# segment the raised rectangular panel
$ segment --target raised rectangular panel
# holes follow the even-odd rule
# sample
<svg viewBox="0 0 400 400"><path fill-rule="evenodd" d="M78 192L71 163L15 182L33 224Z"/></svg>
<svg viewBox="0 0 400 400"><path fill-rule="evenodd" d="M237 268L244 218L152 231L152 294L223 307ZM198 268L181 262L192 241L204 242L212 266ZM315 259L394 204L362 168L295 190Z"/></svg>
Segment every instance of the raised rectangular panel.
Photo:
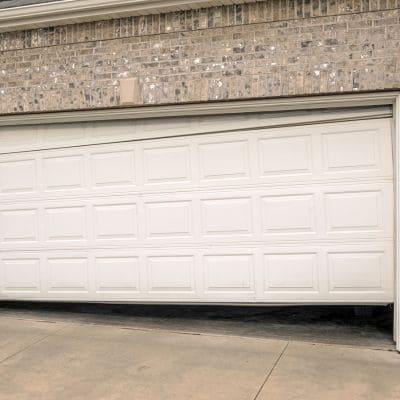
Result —
<svg viewBox="0 0 400 400"><path fill-rule="evenodd" d="M249 166L248 145L248 140L244 141L232 141L209 143L203 143L199 145L200 167L200 175L202 180L214 179L220 179L245 178L250 176Z"/></svg>
<svg viewBox="0 0 400 400"><path fill-rule="evenodd" d="M43 158L43 171L45 190L62 190L83 188L85 179L84 166L84 157L80 155L72 155L68 156L64 155L58 155L60 156L48 157Z"/></svg>
<svg viewBox="0 0 400 400"><path fill-rule="evenodd" d="M172 292L179 291L194 291L194 257L190 256L155 256L148 258L149 290L154 291L161 291L165 292L172 291Z"/></svg>
<svg viewBox="0 0 400 400"><path fill-rule="evenodd" d="M262 176L285 175L308 174L312 173L312 161L311 138L310 134L303 136L271 137L259 139L258 147L259 151L259 160L260 172Z"/></svg>
<svg viewBox="0 0 400 400"><path fill-rule="evenodd" d="M137 208L136 204L111 204L105 205L94 205L94 219L95 239L133 239L137 238Z"/></svg>
<svg viewBox="0 0 400 400"><path fill-rule="evenodd" d="M228 255L208 255L204 256L205 282L205 291L226 292L254 292L254 268L252 255L246 254L230 254Z"/></svg>
<svg viewBox="0 0 400 400"><path fill-rule="evenodd" d="M324 133L322 136L324 151L324 162L325 170L329 172L363 170L379 169L380 165L379 152L379 141L377 137L378 130L364 130L362 131L351 131L328 133Z"/></svg>
<svg viewBox="0 0 400 400"><path fill-rule="evenodd" d="M193 231L193 227L192 205L191 201L169 201L165 202L150 202L145 204L146 216L146 227L147 237L153 238L160 237L185 237L192 236Z"/></svg>
<svg viewBox="0 0 400 400"><path fill-rule="evenodd" d="M190 150L188 146L172 146L170 147L147 148L143 150L144 166L144 182L149 184L156 183L169 183L190 181L191 177L190 164Z"/></svg>
<svg viewBox="0 0 400 400"><path fill-rule="evenodd" d="M111 152L105 152L92 154L91 158L92 170L92 179L94 187L120 186L129 185L134 185L136 180L135 175L135 164L134 151L115 151Z"/></svg>
<svg viewBox="0 0 400 400"><path fill-rule="evenodd" d="M50 241L65 240L84 240L86 237L86 216L85 207L77 206L72 207L63 207L45 208L45 215L46 239Z"/></svg>
<svg viewBox="0 0 400 400"><path fill-rule="evenodd" d="M17 210L4 210L0 211L0 216L2 237L3 242L32 242L38 240L37 211L34 209L21 209Z"/></svg>
<svg viewBox="0 0 400 400"><path fill-rule="evenodd" d="M17 193L32 192L36 190L37 180L36 161L33 159L24 159L26 160L0 161L0 190L4 193Z"/></svg>
<svg viewBox="0 0 400 400"><path fill-rule="evenodd" d="M382 281L383 271L385 267L384 256L384 252L351 252L347 253L328 253L329 286L330 292L341 291L374 291L383 290Z"/></svg>
<svg viewBox="0 0 400 400"><path fill-rule="evenodd" d="M52 259L48 259L48 288L50 292L88 292L88 262L86 258L54 258Z"/></svg>
<svg viewBox="0 0 400 400"><path fill-rule="evenodd" d="M298 195L266 196L262 197L262 213L263 233L298 233L315 232L315 203L313 194L300 194Z"/></svg>
<svg viewBox="0 0 400 400"><path fill-rule="evenodd" d="M100 257L95 259L96 281L97 292L137 292L139 289L139 265L138 258L134 257Z"/></svg>
<svg viewBox="0 0 400 400"><path fill-rule="evenodd" d="M382 199L382 191L355 191L332 193L326 193L326 210L327 226L328 232L338 231L383 230Z"/></svg>
<svg viewBox="0 0 400 400"><path fill-rule="evenodd" d="M208 199L202 200L202 228L203 235L227 235L250 234L252 230L251 199L249 198L221 198L217 199Z"/></svg>
<svg viewBox="0 0 400 400"><path fill-rule="evenodd" d="M264 254L264 291L289 291L293 292L300 291L318 291L318 275L317 255L312 253L298 254Z"/></svg>
<svg viewBox="0 0 400 400"><path fill-rule="evenodd" d="M2 261L3 271L3 292L40 292L40 263L38 259L6 259Z"/></svg>

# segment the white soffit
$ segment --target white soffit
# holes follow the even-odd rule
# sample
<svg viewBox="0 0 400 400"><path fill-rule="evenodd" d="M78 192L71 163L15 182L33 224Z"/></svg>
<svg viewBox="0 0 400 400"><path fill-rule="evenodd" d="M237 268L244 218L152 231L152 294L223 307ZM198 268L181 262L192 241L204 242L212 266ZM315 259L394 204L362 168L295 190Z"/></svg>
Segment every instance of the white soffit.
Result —
<svg viewBox="0 0 400 400"><path fill-rule="evenodd" d="M250 3L257 0L211 0L207 1L203 0L64 0L53 2L45 3L9 8L0 10L0 32L12 31L40 27L54 26L79 22L109 19L138 15L155 14L172 11L195 9L230 4Z"/></svg>

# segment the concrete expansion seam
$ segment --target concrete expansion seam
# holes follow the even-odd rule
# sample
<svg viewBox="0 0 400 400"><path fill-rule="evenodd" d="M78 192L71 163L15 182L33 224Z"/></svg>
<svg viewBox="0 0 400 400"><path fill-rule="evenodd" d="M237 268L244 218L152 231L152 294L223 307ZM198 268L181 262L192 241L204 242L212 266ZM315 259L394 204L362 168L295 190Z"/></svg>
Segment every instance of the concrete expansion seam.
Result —
<svg viewBox="0 0 400 400"><path fill-rule="evenodd" d="M268 381L279 362L286 351L288 347L290 342L288 341L283 349L277 358L273 365L271 369L268 373L265 379L261 385L255 396L252 400L256 400L258 399L261 392L267 382Z"/></svg>
<svg viewBox="0 0 400 400"><path fill-rule="evenodd" d="M70 324L66 324L66 325L54 331L32 343L26 346L12 354L8 356L3 359L0 359L0 364L1 364L15 356L38 344L42 342L51 336L70 326Z"/></svg>

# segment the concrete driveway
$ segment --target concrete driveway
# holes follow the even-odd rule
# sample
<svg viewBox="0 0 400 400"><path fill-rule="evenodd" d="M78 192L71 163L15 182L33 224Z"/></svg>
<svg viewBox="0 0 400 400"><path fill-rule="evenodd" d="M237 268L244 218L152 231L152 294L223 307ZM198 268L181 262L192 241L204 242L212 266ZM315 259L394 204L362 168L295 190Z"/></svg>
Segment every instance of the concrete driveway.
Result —
<svg viewBox="0 0 400 400"><path fill-rule="evenodd" d="M237 336L230 333L218 334L210 332L165 329L162 323L149 327L135 325L125 326L105 322L101 324L89 319L23 312L5 312L0 310L0 400L62 400L66 399L103 400L125 399L152 400L209 400L301 400L338 400L396 400L400 399L400 355L392 349L377 349L362 347L266 338Z"/></svg>

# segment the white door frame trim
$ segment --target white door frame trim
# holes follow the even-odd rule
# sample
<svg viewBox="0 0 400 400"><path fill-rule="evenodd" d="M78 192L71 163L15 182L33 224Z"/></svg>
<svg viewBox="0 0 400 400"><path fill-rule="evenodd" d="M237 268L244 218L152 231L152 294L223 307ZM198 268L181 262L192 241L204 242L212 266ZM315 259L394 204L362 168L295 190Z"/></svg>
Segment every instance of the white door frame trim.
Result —
<svg viewBox="0 0 400 400"><path fill-rule="evenodd" d="M385 92L350 94L318 96L294 97L275 98L269 99L239 100L196 103L190 103L170 105L148 105L125 108L97 109L81 111L70 111L35 113L24 113L0 115L0 126L81 122L105 121L110 120L142 119L168 117L191 116L200 116L256 112L273 112L327 108L340 108L385 105L395 105L397 96L400 96L400 90L399 91Z"/></svg>
<svg viewBox="0 0 400 400"><path fill-rule="evenodd" d="M400 353L400 262L399 264L400 256L400 195L399 185L400 175L400 95L397 93L393 109L393 117L394 125L393 130L395 163L394 167L395 175L395 250L395 286L394 291L395 295L394 312L394 339L396 343L396 348Z"/></svg>
<svg viewBox="0 0 400 400"><path fill-rule="evenodd" d="M0 126L25 125L113 120L189 116L228 114L252 112L270 112L326 108L338 108L383 105L393 105L393 128L395 187L395 248L395 261L394 338L397 350L400 351L400 228L400 193L398 181L400 177L400 91L395 91L387 92L365 93L289 98L242 100L174 105L144 106L132 108L124 108L101 110L21 114L0 116Z"/></svg>

